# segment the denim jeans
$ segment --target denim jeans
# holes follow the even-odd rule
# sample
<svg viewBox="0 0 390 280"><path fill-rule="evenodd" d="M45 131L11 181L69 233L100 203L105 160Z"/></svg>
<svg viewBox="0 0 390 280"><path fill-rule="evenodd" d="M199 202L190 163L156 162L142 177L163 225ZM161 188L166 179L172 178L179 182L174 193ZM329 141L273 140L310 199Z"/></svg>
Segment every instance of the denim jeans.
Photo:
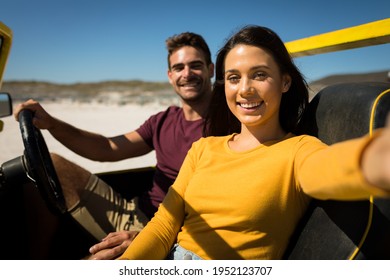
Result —
<svg viewBox="0 0 390 280"><path fill-rule="evenodd" d="M167 255L167 260L203 260L199 256L190 251L185 249L178 244L175 244L172 248L168 256Z"/></svg>

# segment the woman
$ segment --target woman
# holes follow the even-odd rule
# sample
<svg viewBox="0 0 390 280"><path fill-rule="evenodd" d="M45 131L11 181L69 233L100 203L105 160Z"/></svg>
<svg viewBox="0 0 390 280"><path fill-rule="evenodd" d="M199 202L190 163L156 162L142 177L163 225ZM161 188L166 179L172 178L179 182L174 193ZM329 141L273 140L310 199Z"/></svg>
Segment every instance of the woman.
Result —
<svg viewBox="0 0 390 280"><path fill-rule="evenodd" d="M281 39L272 30L257 26L247 26L231 37L219 52L216 61L216 80L213 91L213 99L208 120L209 134L218 136L203 138L193 145L184 162L177 178L153 219L123 254L121 259L186 259L278 259L282 257L294 228L307 207L310 197L321 199L363 199L371 196L390 196L390 179L384 166L390 169L390 148L388 144L390 137L388 129L376 132L373 140L367 137L337 144L329 147L315 137L304 135L296 136L299 122L308 102L308 94L305 81L293 63Z"/></svg>

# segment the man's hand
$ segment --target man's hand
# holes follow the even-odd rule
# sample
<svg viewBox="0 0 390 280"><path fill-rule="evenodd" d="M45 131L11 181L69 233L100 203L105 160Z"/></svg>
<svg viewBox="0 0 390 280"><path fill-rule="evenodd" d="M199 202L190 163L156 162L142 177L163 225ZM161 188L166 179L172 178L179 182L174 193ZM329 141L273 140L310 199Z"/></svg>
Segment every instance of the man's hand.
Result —
<svg viewBox="0 0 390 280"><path fill-rule="evenodd" d="M116 258L123 254L123 253L131 243L138 234L138 231L121 231L117 232L109 233L101 242L96 244L90 248L89 252L92 254L89 258L91 260L111 260Z"/></svg>
<svg viewBox="0 0 390 280"><path fill-rule="evenodd" d="M34 100L30 99L30 100L20 104L15 108L14 113L14 117L18 122L19 112L25 109L31 110L33 113L34 111L33 123L37 128L42 129L46 129L50 130L54 125L55 119L44 110L40 103Z"/></svg>

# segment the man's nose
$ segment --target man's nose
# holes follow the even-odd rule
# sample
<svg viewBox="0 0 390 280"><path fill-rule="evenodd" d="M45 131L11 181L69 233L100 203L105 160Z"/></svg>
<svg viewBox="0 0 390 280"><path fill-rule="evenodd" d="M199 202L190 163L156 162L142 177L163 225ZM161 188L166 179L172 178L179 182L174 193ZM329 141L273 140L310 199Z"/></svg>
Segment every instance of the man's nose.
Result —
<svg viewBox="0 0 390 280"><path fill-rule="evenodd" d="M191 67L187 66L185 66L183 70L183 76L186 77L190 77L192 75L192 71Z"/></svg>

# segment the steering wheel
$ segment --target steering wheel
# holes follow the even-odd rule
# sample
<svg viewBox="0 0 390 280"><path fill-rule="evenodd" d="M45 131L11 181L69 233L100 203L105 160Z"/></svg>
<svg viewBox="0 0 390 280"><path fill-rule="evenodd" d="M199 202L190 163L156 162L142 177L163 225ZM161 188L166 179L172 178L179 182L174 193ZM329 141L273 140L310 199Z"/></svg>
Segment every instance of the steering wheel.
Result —
<svg viewBox="0 0 390 280"><path fill-rule="evenodd" d="M45 141L40 130L33 125L33 112L29 110L22 110L19 114L19 119L20 129L25 149L24 154L27 175L30 177L40 192L48 207L54 214L64 214L67 210L65 201L60 183L52 161Z"/></svg>

